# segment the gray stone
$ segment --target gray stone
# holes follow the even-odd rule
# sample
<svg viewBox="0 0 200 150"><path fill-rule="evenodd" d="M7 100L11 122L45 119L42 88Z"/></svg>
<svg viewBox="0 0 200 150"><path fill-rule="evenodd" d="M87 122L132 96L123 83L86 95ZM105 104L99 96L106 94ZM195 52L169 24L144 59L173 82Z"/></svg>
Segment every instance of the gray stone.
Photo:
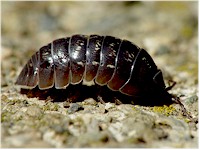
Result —
<svg viewBox="0 0 200 150"><path fill-rule="evenodd" d="M69 109L68 107L68 112L69 114L74 113L80 110L81 110L85 109L80 105L76 103L71 103Z"/></svg>

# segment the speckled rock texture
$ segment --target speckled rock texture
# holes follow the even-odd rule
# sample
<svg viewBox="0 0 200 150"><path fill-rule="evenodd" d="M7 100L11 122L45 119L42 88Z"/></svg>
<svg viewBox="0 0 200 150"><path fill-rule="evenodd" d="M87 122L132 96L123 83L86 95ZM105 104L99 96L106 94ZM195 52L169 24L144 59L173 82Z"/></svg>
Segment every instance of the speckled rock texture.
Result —
<svg viewBox="0 0 200 150"><path fill-rule="evenodd" d="M1 2L1 28L2 38L1 61L1 147L6 148L67 148L71 147L118 148L198 148L198 142L198 40L198 2L98 2L4 2ZM177 81L176 86L169 92L178 96L193 119L188 118L182 114L180 106L177 104L150 107L130 104L100 103L97 99L89 98L83 101L68 103L64 101L59 102L55 102L50 98L46 100L40 100L36 97L28 99L27 95L20 93L20 88L15 86L14 83L22 68L30 57L35 52L41 47L58 38L70 36L77 33L90 35L91 34L110 35L126 39L147 50L154 60L158 67L162 69L167 87L169 80Z"/></svg>

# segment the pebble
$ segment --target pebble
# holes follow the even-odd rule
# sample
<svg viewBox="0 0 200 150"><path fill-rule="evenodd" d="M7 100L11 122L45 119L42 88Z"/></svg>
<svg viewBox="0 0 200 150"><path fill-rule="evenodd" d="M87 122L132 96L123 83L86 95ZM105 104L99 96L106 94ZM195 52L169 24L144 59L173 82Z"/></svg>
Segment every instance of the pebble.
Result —
<svg viewBox="0 0 200 150"><path fill-rule="evenodd" d="M68 113L71 114L76 112L80 110L81 110L85 109L80 105L76 103L71 103L69 108L68 109Z"/></svg>
<svg viewBox="0 0 200 150"><path fill-rule="evenodd" d="M115 107L115 104L109 102L105 104L105 109L107 110L111 108Z"/></svg>
<svg viewBox="0 0 200 150"><path fill-rule="evenodd" d="M29 116L33 117L37 117L36 118L41 116L43 113L42 109L37 106L31 105L33 106L30 106L28 107L26 112Z"/></svg>
<svg viewBox="0 0 200 150"><path fill-rule="evenodd" d="M194 96L191 96L184 101L188 104L191 104L197 102L198 100L198 96L196 95L192 95Z"/></svg>
<svg viewBox="0 0 200 150"><path fill-rule="evenodd" d="M89 99L85 99L83 102L88 105L96 105L98 103L92 98L87 98Z"/></svg>
<svg viewBox="0 0 200 150"><path fill-rule="evenodd" d="M21 147L22 149L23 145L24 145L29 142L30 142L30 139L31 141L33 135L28 133L24 133L20 134L8 137L3 140L5 142L10 144L6 146L11 147L16 147L20 148Z"/></svg>

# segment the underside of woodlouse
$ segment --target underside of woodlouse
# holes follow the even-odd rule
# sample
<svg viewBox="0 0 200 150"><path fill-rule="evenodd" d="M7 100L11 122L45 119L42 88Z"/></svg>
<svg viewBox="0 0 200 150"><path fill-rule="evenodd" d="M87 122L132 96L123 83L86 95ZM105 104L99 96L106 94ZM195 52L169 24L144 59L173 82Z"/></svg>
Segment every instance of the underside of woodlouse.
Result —
<svg viewBox="0 0 200 150"><path fill-rule="evenodd" d="M68 84L76 85L82 82L87 83L93 82L100 86L106 86L113 91L118 91L123 94L130 96L143 98L156 97L170 101L174 97L167 92L171 88L166 88L163 79L162 72L158 69L150 55L143 49L137 46L129 41L110 36L90 35L91 36L81 35L72 35L74 36L58 39L47 45L42 47L41 49L34 54L22 70L16 82L16 84L25 89L34 89L38 84L39 90L44 90L53 88L58 89L65 89L70 85Z"/></svg>

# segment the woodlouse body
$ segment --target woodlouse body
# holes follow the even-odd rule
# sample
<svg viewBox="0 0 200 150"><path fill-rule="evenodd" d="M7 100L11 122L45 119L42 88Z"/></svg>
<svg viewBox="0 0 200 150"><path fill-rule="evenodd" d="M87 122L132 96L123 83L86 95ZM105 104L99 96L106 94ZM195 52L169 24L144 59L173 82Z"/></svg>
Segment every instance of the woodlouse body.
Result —
<svg viewBox="0 0 200 150"><path fill-rule="evenodd" d="M47 45L40 48L40 50L35 53L24 67L19 76L16 82L17 85L21 85L24 88L32 89L38 85L39 89L46 89L51 88L55 85L56 90L65 88L70 84L79 84L83 79L88 82L93 81L100 86L107 85L111 90L120 92L127 95L139 97L141 96L156 95L163 96L171 99L172 97L167 91L163 79L162 72L158 69L150 55L144 50L129 41L110 36L90 35L91 36L81 35L74 35L70 37L58 39Z"/></svg>

